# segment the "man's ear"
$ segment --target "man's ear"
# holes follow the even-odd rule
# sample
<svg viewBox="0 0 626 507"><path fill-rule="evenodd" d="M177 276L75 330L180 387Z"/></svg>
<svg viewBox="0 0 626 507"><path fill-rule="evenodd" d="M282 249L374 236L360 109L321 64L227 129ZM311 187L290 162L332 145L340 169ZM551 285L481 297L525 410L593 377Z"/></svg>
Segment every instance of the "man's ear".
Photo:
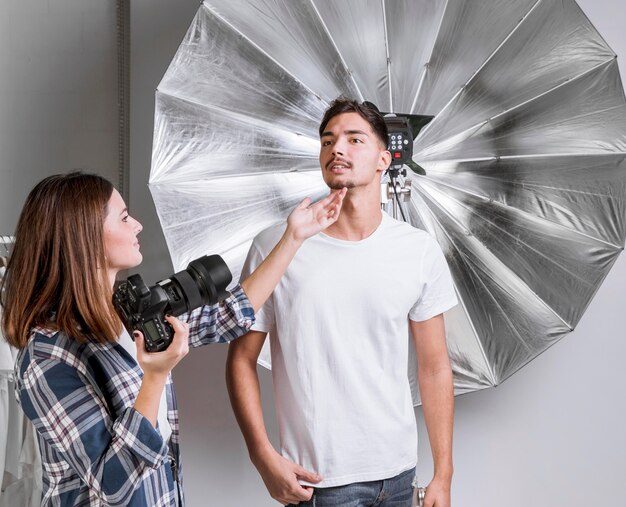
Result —
<svg viewBox="0 0 626 507"><path fill-rule="evenodd" d="M392 157L391 158L391 153L386 150L381 152L381 155L379 160L379 164L377 168L377 171L383 172L388 169L391 163Z"/></svg>

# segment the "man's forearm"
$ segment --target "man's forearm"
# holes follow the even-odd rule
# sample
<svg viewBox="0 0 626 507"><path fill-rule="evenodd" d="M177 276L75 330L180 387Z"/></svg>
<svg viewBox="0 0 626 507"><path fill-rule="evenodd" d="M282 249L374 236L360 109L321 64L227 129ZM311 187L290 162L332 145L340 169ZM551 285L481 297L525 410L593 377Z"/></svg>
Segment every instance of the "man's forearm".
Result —
<svg viewBox="0 0 626 507"><path fill-rule="evenodd" d="M258 376L256 369L256 363L244 358L238 358L229 353L226 370L227 385L230 399L237 421L245 440L251 460L256 465L259 458L263 453L273 449L268 437L264 423L261 403L260 388Z"/></svg>
<svg viewBox="0 0 626 507"><path fill-rule="evenodd" d="M426 424L434 462L434 476L444 480L450 482L453 472L452 451L454 404L453 382L451 369L444 365L440 369L429 372L420 372L418 377L420 393L422 401L424 417Z"/></svg>
<svg viewBox="0 0 626 507"><path fill-rule="evenodd" d="M298 484L300 479L314 484L322 480L316 473L305 469L281 456L272 446L267 434L263 419L259 382L256 367L256 359L262 343L253 331L247 337L254 345L246 351L246 336L241 343L231 343L227 363L226 377L230 399L239 425L245 439L251 460L261 476L271 497L283 504L297 504L302 501L310 500L312 493L311 488Z"/></svg>

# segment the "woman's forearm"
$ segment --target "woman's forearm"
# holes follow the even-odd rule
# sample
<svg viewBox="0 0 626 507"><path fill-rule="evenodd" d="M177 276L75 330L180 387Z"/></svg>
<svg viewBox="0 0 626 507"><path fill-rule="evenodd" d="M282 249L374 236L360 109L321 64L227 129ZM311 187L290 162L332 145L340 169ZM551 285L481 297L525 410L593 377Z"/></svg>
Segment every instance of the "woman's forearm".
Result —
<svg viewBox="0 0 626 507"><path fill-rule="evenodd" d="M134 404L134 408L142 415L156 428L159 407L161 396L167 380L167 374L163 375L153 375L146 372L143 377L141 386Z"/></svg>
<svg viewBox="0 0 626 507"><path fill-rule="evenodd" d="M325 198L312 204L310 198L305 198L292 212L288 218L286 230L276 246L251 275L240 284L244 290L255 312L261 308L276 286L299 248L306 239L320 232L336 222L339 216L344 196L346 195L347 188L339 190L334 190Z"/></svg>

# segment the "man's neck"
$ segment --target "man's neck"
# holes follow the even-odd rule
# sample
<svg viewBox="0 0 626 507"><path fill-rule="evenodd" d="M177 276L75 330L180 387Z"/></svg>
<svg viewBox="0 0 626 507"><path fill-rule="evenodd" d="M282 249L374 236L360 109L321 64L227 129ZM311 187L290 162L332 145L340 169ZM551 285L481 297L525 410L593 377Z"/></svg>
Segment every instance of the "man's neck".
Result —
<svg viewBox="0 0 626 507"><path fill-rule="evenodd" d="M380 205L380 195L371 191L363 191L363 188L349 189L344 199L341 211L338 220L324 231L325 234L334 238L349 241L360 241L370 236L378 227L382 220L382 213Z"/></svg>

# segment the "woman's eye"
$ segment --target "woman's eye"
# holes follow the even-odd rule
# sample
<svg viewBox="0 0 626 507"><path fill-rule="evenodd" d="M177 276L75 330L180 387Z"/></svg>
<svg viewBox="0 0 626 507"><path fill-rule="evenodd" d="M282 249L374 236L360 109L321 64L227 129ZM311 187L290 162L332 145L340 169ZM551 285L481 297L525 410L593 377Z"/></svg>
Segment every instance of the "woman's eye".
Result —
<svg viewBox="0 0 626 507"><path fill-rule="evenodd" d="M352 141L352 142L356 144L356 143L360 143L364 142L362 140L357 138L353 138Z"/></svg>
<svg viewBox="0 0 626 507"><path fill-rule="evenodd" d="M129 215L124 215L126 216L122 217L122 221L125 222L127 222L129 217Z"/></svg>

